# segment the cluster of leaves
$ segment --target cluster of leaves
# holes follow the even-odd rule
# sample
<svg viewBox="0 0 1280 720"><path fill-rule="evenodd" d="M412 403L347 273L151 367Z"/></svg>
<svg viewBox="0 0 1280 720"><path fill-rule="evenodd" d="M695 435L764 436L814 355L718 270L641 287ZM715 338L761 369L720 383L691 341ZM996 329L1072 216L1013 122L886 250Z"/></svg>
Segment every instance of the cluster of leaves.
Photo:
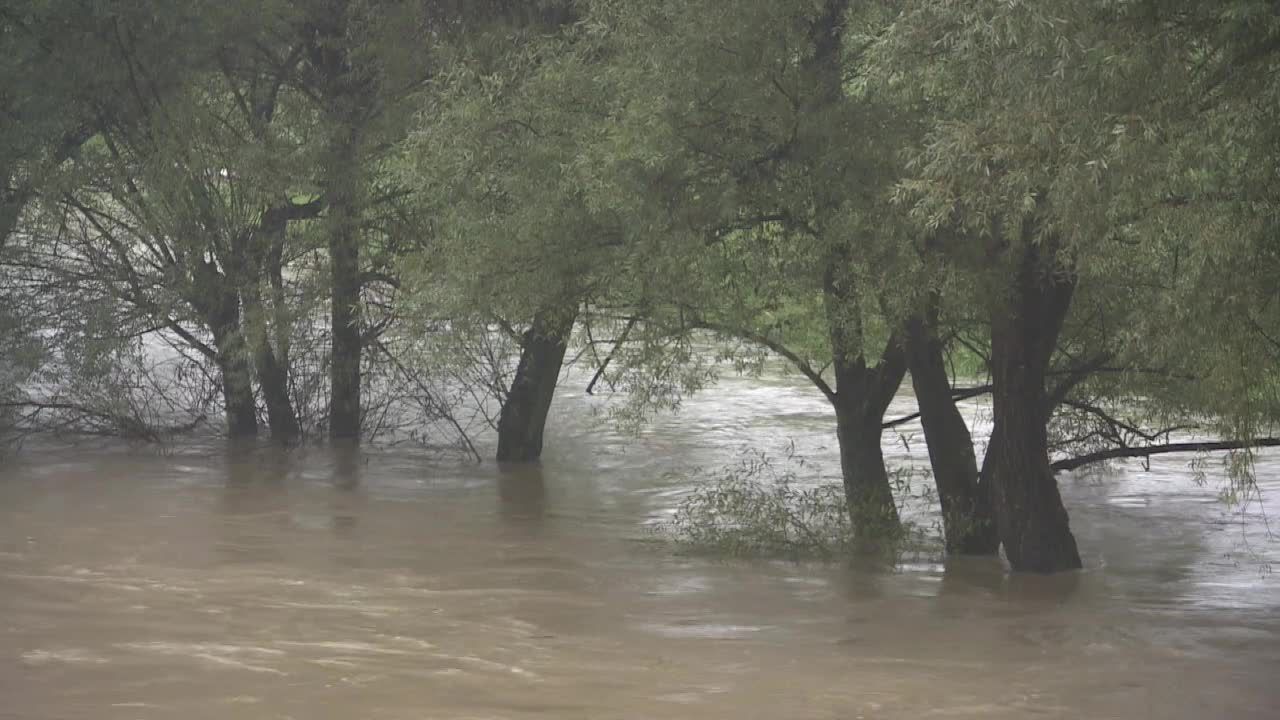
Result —
<svg viewBox="0 0 1280 720"><path fill-rule="evenodd" d="M858 557L894 562L907 557L937 557L943 549L938 525L920 525L909 522L875 532L877 543L872 547L857 541L842 484L800 478L806 463L790 454L780 460L759 451L745 453L735 465L712 472L695 474L690 483L692 487L661 530L686 552L724 557L802 560L829 560ZM904 501L913 498L913 472L903 467L893 475L896 495ZM927 492L914 501L930 505Z"/></svg>

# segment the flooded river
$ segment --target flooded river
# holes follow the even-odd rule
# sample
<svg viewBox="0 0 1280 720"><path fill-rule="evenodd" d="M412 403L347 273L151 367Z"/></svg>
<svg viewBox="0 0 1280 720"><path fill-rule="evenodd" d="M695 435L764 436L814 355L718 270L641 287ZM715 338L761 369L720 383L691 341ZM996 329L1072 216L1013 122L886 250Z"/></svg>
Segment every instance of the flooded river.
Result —
<svg viewBox="0 0 1280 720"><path fill-rule="evenodd" d="M838 472L832 421L821 399L796 381L731 379L632 440L604 431L572 388L558 400L543 466L510 470L445 461L406 450L370 450L357 457L319 450L231 455L215 447L177 449L169 454L113 448L30 448L0 469L0 718L298 718L638 718L1280 718L1280 579L1265 568L1280 557L1255 507L1242 518L1217 501L1214 487L1195 485L1184 458L1118 468L1103 477L1064 476L1063 487L1087 570L1053 578L1007 578L998 562L910 565L888 573L817 564L726 562L679 555L649 532L688 488L687 468L731 463L745 447L777 452L792 439L813 472ZM1280 498L1280 461L1272 455L1261 464L1264 490ZM885 437L898 462L923 442Z"/></svg>

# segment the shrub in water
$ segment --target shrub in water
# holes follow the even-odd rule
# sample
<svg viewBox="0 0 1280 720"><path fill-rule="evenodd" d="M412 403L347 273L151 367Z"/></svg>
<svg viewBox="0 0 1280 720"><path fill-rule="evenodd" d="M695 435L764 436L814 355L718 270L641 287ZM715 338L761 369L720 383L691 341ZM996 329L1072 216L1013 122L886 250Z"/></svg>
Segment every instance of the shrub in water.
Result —
<svg viewBox="0 0 1280 720"><path fill-rule="evenodd" d="M838 559L865 553L867 549L855 546L853 531L842 484L801 482L792 469L780 469L764 453L752 453L731 467L698 480L693 490L680 502L665 530L686 551L732 557L803 559ZM888 531L874 550L888 554L890 559L900 559L902 552L918 553L931 551L936 542L930 539L929 533L909 523L900 528ZM894 475L899 491L909 490L909 471L903 470Z"/></svg>

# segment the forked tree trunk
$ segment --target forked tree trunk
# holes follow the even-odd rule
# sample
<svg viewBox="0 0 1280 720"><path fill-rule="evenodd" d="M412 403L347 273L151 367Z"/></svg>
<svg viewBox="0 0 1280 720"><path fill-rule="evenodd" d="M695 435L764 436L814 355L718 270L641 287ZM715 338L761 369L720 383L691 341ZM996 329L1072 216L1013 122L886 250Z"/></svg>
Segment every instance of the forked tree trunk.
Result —
<svg viewBox="0 0 1280 720"><path fill-rule="evenodd" d="M520 358L508 393L500 413L498 425L498 446L496 456L497 461L522 462L537 460L542 454L544 431L576 314L575 310L558 316L538 316L523 336Z"/></svg>
<svg viewBox="0 0 1280 720"><path fill-rule="evenodd" d="M856 539L862 544L872 543L893 537L900 525L900 521L882 450L882 413L878 415L863 403L836 400L837 427L842 477L846 500Z"/></svg>
<svg viewBox="0 0 1280 720"><path fill-rule="evenodd" d="M1051 410L1046 385L1048 368L1074 292L1074 281L1059 271L1051 241L1037 244L1025 239L1015 276L1015 291L1009 302L993 311L991 360L994 424L984 470L990 489L999 535L1013 571L1048 573L1081 568L1081 559L1049 460L1047 427Z"/></svg>
<svg viewBox="0 0 1280 720"><path fill-rule="evenodd" d="M992 513L986 485L981 482L970 431L953 398L951 385L943 355L943 345L936 332L936 304L932 304L924 317L911 318L908 325L908 362L942 514L946 551L952 554L995 555L999 550L999 537Z"/></svg>
<svg viewBox="0 0 1280 720"><path fill-rule="evenodd" d="M836 410L843 485L856 540L862 546L873 547L897 535L900 521L882 450L882 428L884 415L905 375L906 365L900 341L896 336L891 338L877 366L871 369L861 361L849 365L838 353L835 369L837 385L832 402Z"/></svg>

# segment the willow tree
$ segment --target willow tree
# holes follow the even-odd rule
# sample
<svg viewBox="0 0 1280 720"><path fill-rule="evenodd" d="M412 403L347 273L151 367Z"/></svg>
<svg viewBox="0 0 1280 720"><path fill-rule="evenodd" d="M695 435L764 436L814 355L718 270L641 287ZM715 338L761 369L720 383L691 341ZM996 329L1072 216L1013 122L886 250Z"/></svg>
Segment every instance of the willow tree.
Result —
<svg viewBox="0 0 1280 720"><path fill-rule="evenodd" d="M994 426L982 472L991 492L1001 541L1013 569L1048 572L1080 567L1080 558L1051 466L1049 424L1072 395L1102 373L1119 373L1126 382L1112 385L1117 393L1139 376L1159 378L1167 389L1180 376L1168 367L1150 367L1141 356L1141 347L1166 348L1204 336L1167 327L1156 333L1152 308L1200 302L1177 281L1192 256L1208 261L1216 252L1213 236L1189 232L1180 245L1152 228L1153 211L1179 203L1178 179L1217 172L1185 153L1195 125L1184 120L1197 102L1187 88L1201 92L1243 54L1223 41L1234 36L1224 31L1251 3L1206 12L1176 3L1078 3L1067 5L1028 1L1013 3L907 3L877 44L877 92L897 96L905 106L921 109L931 129L914 154L912 176L900 184L900 197L926 229L947 230L941 251L949 264L970 275L985 291L984 309L989 322ZM1170 286L1135 281L1164 266L1172 269L1176 281ZM1274 22L1264 25L1254 51L1274 46Z"/></svg>
<svg viewBox="0 0 1280 720"><path fill-rule="evenodd" d="M47 137L9 178L22 177L15 199L39 199L39 210L23 216L21 256L10 259L34 285L61 299L55 304L74 314L90 298L120 304L116 315L95 329L81 320L101 316L102 307L68 320L106 338L135 337L162 329L172 331L221 369L231 433L257 433L251 380L241 352L239 286L229 286L224 277L238 263L213 251L237 244L227 216L218 210L245 197L227 197L224 189L246 170L228 157L243 148L224 132L236 119L219 116L215 108L234 108L226 89L208 81L218 76L217 56L245 31L243 8L232 4L160 9L148 3L104 3L89 9L68 3L43 3L36 7L6 8L6 40L14 40L15 84L21 122L5 129L5 143ZM198 321L188 326L183 303ZM212 333L212 345L199 335Z"/></svg>
<svg viewBox="0 0 1280 720"><path fill-rule="evenodd" d="M514 368L508 368L505 356L488 360L483 392L498 401L496 458L500 461L532 461L541 455L547 418L577 318L586 306L599 302L621 250L616 217L607 209L589 205L575 155L600 130L611 92L591 58L591 40L573 28L576 15L567 5L551 3L534 10L502 12L471 28L446 79L437 85L406 148L407 182L416 186L424 215L432 217L432 242L408 262L414 312L422 319L447 320L453 340L488 343L487 335L496 333L519 352Z"/></svg>
<svg viewBox="0 0 1280 720"><path fill-rule="evenodd" d="M620 97L615 125L597 157L598 191L628 210L627 223L649 245L643 256L655 270L647 296L678 311L679 321L778 354L804 374L833 406L847 503L860 539L872 542L897 529L897 508L881 446L884 414L913 360L941 371L940 396L928 408L934 433L956 428L933 420L949 408L962 433L961 442L938 446L938 467L965 467L942 484L949 518L973 514L977 471L967 431L955 410L951 392L934 323L916 324L917 343L909 343L910 318L925 318L935 279L922 260L921 237L886 200L901 169L897 152L917 130L913 118L896 118L863 88L864 54L874 33L890 16L885 6L830 3L660 3L654 4L592 3L594 26L609 34ZM977 524L947 522L951 547L974 547L965 537Z"/></svg>
<svg viewBox="0 0 1280 720"><path fill-rule="evenodd" d="M298 67L291 77L294 84L312 102L323 128L315 182L326 209L318 226L328 253L330 301L330 381L329 434L333 439L354 440L360 437L362 417L362 367L366 346L389 328L393 314L374 321L369 311L374 300L392 295L398 281L392 273L398 255L421 247L430 227L408 219L405 200L415 189L398 184L397 149L423 102L424 91L448 72L459 46L473 27L509 10L506 2L420 3L407 0L376 4L352 0L281 0L290 22L279 33L286 45L299 44Z"/></svg>

